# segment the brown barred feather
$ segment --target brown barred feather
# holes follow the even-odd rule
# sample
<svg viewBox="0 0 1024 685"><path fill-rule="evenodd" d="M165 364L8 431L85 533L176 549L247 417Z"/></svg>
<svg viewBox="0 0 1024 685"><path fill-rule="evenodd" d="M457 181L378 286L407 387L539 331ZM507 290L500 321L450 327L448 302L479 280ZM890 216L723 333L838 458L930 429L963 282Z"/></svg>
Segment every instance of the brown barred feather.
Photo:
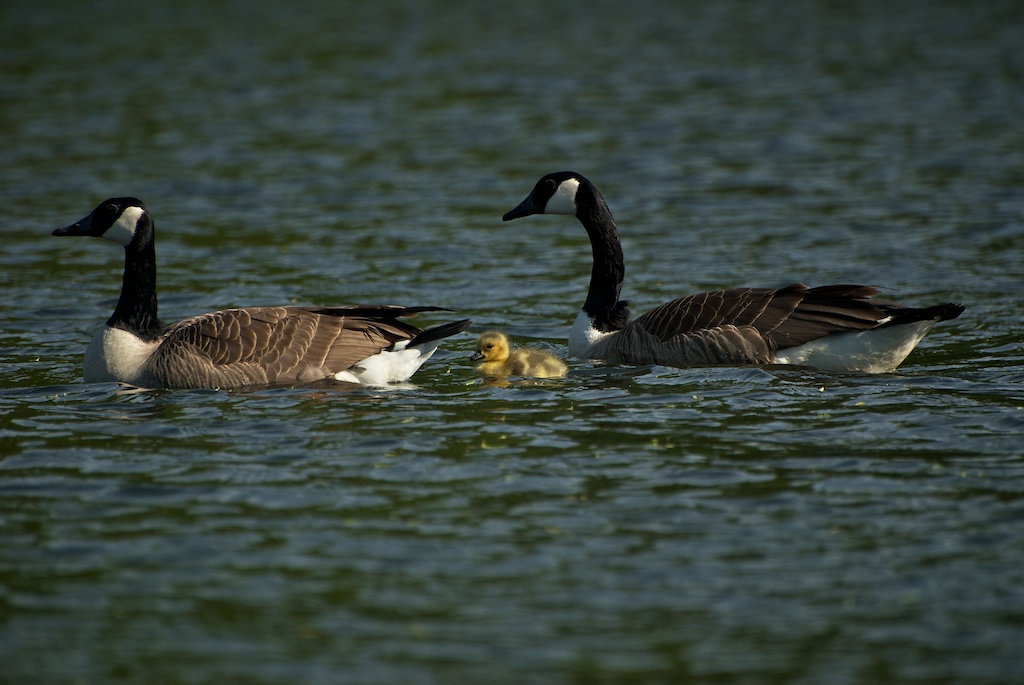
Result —
<svg viewBox="0 0 1024 685"><path fill-rule="evenodd" d="M378 307L362 305L349 308L263 307L225 310L196 316L173 325L152 361L154 374L161 380L175 378L184 379L172 383L176 387L228 387L252 384L303 382L328 377L419 333L420 329L399 319L409 308L385 305Z"/></svg>

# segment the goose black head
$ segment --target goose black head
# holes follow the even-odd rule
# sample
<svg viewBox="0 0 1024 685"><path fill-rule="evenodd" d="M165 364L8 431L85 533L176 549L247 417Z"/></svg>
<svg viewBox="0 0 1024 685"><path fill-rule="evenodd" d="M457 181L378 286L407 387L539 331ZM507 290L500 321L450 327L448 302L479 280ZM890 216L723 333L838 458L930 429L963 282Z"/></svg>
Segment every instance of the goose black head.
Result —
<svg viewBox="0 0 1024 685"><path fill-rule="evenodd" d="M130 197L122 197L109 199L101 203L87 216L71 225L53 231L53 236L79 236L98 237L110 240L127 248L131 244L138 239L148 240L152 231L152 222L147 208L140 200Z"/></svg>
<svg viewBox="0 0 1024 685"><path fill-rule="evenodd" d="M581 184L589 185L588 181L580 174L570 171L550 173L539 180L529 195L516 207L503 215L503 222L535 214L562 214L576 216L578 211L577 200L577 194Z"/></svg>

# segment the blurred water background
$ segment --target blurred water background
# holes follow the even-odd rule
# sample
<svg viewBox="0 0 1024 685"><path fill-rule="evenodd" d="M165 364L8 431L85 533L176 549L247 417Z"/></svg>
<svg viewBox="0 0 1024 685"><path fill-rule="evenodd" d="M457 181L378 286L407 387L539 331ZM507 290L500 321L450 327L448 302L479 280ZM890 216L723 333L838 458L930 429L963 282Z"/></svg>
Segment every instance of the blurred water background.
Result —
<svg viewBox="0 0 1024 685"><path fill-rule="evenodd" d="M174 0L70 2L5 1L0 7L0 293L0 683L712 683L1024 683L1024 363L1021 346L1024 257L1024 5L1011 0L984 2L551 2ZM638 312L678 295L721 286L859 282L887 287L892 300L918 305L964 302L966 314L937 328L897 373L864 378L790 368L696 369L605 367L574 361L567 380L494 386L478 380L468 359L475 333L493 327L560 352L589 280L590 252L580 225L565 216L500 222L543 173L570 167L602 188L620 224L628 266L624 292ZM323 388L125 393L113 385L81 383L82 352L118 297L122 252L108 242L52 239L50 233L118 194L143 198L157 218L161 315L169 321L220 308L253 304L390 302L447 306L476 321L471 333L451 340L406 388L382 391Z"/></svg>

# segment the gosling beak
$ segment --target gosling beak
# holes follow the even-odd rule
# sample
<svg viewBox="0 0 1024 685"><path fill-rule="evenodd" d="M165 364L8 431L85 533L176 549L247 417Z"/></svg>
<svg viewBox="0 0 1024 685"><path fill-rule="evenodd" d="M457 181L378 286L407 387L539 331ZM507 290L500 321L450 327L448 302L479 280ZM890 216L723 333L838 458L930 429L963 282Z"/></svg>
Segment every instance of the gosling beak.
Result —
<svg viewBox="0 0 1024 685"><path fill-rule="evenodd" d="M470 358L471 361L478 361L483 360L484 356L481 352L477 351L478 352L473 353Z"/></svg>

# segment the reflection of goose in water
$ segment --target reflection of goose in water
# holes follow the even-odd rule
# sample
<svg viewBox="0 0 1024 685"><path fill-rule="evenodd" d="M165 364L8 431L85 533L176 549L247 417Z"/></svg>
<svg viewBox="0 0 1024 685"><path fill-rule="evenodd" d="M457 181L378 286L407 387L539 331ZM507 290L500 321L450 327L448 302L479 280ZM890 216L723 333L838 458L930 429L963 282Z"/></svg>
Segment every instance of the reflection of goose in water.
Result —
<svg viewBox="0 0 1024 685"><path fill-rule="evenodd" d="M53 235L102 237L125 247L125 265L121 294L112 317L87 347L84 372L86 382L114 381L147 388L225 388L276 383L301 383L330 378L369 386L407 380L433 353L443 339L467 328L469 320L456 321L424 331L401 319L438 307L405 307L393 305L361 305L319 308L292 306L233 309L200 315L166 327L158 319L157 310L154 220L143 203L133 198L114 198L101 203L91 214L71 226L55 230Z"/></svg>
<svg viewBox="0 0 1024 685"><path fill-rule="evenodd" d="M628 304L618 299L624 275L623 254L615 222L599 190L581 174L567 171L544 175L524 201L502 217L506 221L534 214L563 214L576 216L589 234L593 253L592 275L586 300L570 331L569 351L574 357L637 364L660 364L679 367L699 365L790 364L810 366L825 370L876 373L894 370L938 321L957 318L965 307L950 303L924 308L913 308L871 299L880 292L871 286L831 285L813 288L797 283L780 289L742 288L697 294L670 301L630 322Z"/></svg>
<svg viewBox="0 0 1024 685"><path fill-rule="evenodd" d="M501 378L512 376L543 378L554 378L563 377L568 369L560 359L545 351L530 347L518 347L511 350L506 335L497 331L491 331L483 334L478 338L476 351L470 358L474 361L480 361L476 368L480 374L490 377Z"/></svg>

